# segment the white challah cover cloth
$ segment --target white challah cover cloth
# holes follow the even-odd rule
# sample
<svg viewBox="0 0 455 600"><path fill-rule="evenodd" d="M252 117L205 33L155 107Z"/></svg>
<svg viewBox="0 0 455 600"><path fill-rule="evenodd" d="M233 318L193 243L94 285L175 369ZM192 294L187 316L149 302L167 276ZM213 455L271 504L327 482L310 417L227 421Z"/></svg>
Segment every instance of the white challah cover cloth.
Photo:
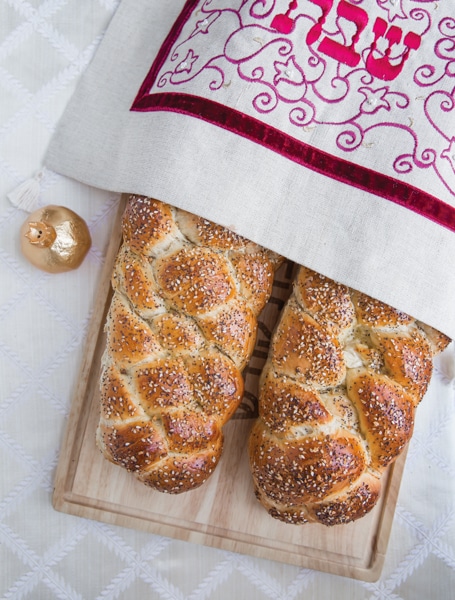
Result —
<svg viewBox="0 0 455 600"><path fill-rule="evenodd" d="M212 220L321 273L386 302L455 338L455 12L451 0L171 0L122 0L93 61L71 99L48 150L47 167L100 189L149 195Z"/></svg>

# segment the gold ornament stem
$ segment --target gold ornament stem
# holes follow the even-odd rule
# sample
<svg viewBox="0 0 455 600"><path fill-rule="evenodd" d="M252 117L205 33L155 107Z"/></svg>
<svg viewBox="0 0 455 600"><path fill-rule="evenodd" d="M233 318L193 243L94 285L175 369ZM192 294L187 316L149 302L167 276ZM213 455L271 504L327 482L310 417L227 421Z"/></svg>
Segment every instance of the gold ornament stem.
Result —
<svg viewBox="0 0 455 600"><path fill-rule="evenodd" d="M55 229L52 225L42 221L36 222L28 222L29 228L25 235L31 244L44 248L50 247L54 242L57 236Z"/></svg>

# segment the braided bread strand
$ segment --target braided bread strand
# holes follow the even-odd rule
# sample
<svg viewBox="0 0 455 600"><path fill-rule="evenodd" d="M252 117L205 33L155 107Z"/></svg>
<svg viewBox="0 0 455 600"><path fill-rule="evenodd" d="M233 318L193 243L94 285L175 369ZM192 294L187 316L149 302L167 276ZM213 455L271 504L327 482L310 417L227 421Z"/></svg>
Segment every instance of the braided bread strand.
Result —
<svg viewBox="0 0 455 600"><path fill-rule="evenodd" d="M274 518L293 524L318 522L328 526L349 522L360 518L371 510L379 497L383 471L397 458L412 436L416 408L424 395L431 377L433 356L442 350L450 341L446 336L385 304L337 283L304 267L299 267L292 293L283 311L274 333L268 358L261 377L259 400L259 419L254 423L249 442L250 464L257 498Z"/></svg>
<svg viewBox="0 0 455 600"><path fill-rule="evenodd" d="M243 397L243 381L241 373L253 350L256 335L257 317L270 296L274 271L282 261L280 257L220 226L150 198L134 195L129 197L123 219L123 243L116 260L112 280L114 292L105 327L107 339L102 368L100 419L96 437L98 446L108 460L127 469L145 484L162 492L179 493L199 487L210 475L220 459L223 443L222 427L232 416Z"/></svg>

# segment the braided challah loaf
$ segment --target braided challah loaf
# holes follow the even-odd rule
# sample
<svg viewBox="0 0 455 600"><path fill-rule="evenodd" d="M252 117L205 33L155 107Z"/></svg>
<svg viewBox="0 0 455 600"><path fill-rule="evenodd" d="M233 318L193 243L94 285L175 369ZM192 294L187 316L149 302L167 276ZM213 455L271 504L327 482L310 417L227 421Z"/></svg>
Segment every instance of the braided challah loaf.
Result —
<svg viewBox="0 0 455 600"><path fill-rule="evenodd" d="M209 477L220 459L223 442L222 428L240 404L243 393L242 371L254 348L258 315L269 298L272 287L274 271L281 262L280 257L213 223L149 198L129 196L123 218L123 242L115 264L112 280L114 292L105 327L107 338L101 377L101 411L97 434L97 445L107 459L135 474L142 482L162 492L179 493L198 487Z"/></svg>
<svg viewBox="0 0 455 600"><path fill-rule="evenodd" d="M350 522L363 516L373 508L379 496L382 473L398 456L412 435L415 411L427 388L432 372L432 358L449 343L448 338L405 314L367 296L350 289L301 266L294 282L293 291L283 311L273 336L268 358L260 380L259 419L254 423L249 442L250 464L257 497L272 516L285 522L296 524L315 522L332 525Z"/></svg>

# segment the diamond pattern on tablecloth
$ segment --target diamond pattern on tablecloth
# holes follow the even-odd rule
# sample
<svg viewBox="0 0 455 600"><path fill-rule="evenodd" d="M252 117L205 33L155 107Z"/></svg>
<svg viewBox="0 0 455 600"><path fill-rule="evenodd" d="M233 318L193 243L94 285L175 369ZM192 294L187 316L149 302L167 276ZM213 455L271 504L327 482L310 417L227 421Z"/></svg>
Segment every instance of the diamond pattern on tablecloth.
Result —
<svg viewBox="0 0 455 600"><path fill-rule="evenodd" d="M5 122L12 120L17 113L18 109L27 103L27 94L23 94L23 88L2 68L0 62L0 93L3 99L2 106L2 120ZM0 25L2 21L0 18Z"/></svg>
<svg viewBox="0 0 455 600"><path fill-rule="evenodd" d="M396 595L404 600L425 599L452 600L455 588L455 572L452 563L452 568L432 553L416 570L413 574L412 578L408 578L399 586L395 590ZM438 592L436 596L435 593L436 588Z"/></svg>
<svg viewBox="0 0 455 600"><path fill-rule="evenodd" d="M79 543L77 552L71 553L61 561L58 568L67 571L68 567L76 562L78 570L91 569L92 572L89 577L94 577L93 581L88 580L80 585L83 590L90 590L94 597L100 597L104 598L115 597L123 592L132 593L131 588L135 589L135 583L142 580L149 584L149 588L160 587L165 580L159 575L155 562L159 557L163 549L169 544L169 540L155 536L149 537L145 544L130 546L121 534L123 530L119 528L110 528L100 523L88 523L88 535L84 539L84 544L92 543L87 554L92 558L92 562L85 557L81 556ZM110 565L101 575L96 576L91 567L95 558L98 565ZM130 597L149 597L134 595ZM111 569L111 565L115 565L116 569ZM98 555L93 554L95 548ZM103 588L98 587L103 583Z"/></svg>
<svg viewBox="0 0 455 600"><path fill-rule="evenodd" d="M165 578L170 579L174 570L178 568L185 570L187 576L179 584L179 590L183 597L189 597L197 591L198 597L204 597L214 588L222 583L234 569L232 557L222 551L214 548L209 554L202 551L193 550L193 545L182 541L172 540L163 550L159 556L153 560L153 564ZM183 553L187 554L187 558L182 560Z"/></svg>
<svg viewBox="0 0 455 600"><path fill-rule="evenodd" d="M241 593L246 598L250 598L259 592L263 598L274 600L284 600L289 597L283 595L285 590L281 582L267 575L267 571L262 569L260 562L256 563L247 557L232 557L229 566L235 568L231 571L229 579L221 578L216 585L211 585L211 593L207 595L203 595L204 600L214 597L223 590L225 585L230 584L233 597L239 597ZM226 572L229 573L229 567Z"/></svg>
<svg viewBox="0 0 455 600"><path fill-rule="evenodd" d="M333 575L329 575L322 578L315 577L312 583L305 592L301 596L297 596L298 600L305 598L313 598L323 600L331 598L345 598L351 600L369 600L373 598L371 584L367 588L366 584L350 579ZM393 596L386 596L387 600L396 600Z"/></svg>
<svg viewBox="0 0 455 600"><path fill-rule="evenodd" d="M27 215L24 212L13 209L8 204L8 208L2 213L0 221L0 259L3 265L17 280L12 285L16 286L27 282L27 269L22 269L22 265L23 261L19 251L20 246L19 239L19 230Z"/></svg>
<svg viewBox="0 0 455 600"><path fill-rule="evenodd" d="M387 581L392 577L396 570L397 566L402 563L419 541L418 535L414 528L410 527L399 518L395 518L392 527L392 537L396 538L400 542L399 545L391 545L388 549L385 559L382 574L382 580ZM376 590L378 584L372 584L371 589Z"/></svg>
<svg viewBox="0 0 455 600"><path fill-rule="evenodd" d="M14 356L17 362L24 370L24 377L39 377L42 372L50 368L55 368L62 355L72 350L70 344L72 336L71 326L64 316L54 312L37 291L32 295L24 297L11 309L8 320L4 324L0 333L0 345L10 356ZM54 354L50 357L45 350L51 339L54 346ZM22 333L18 334L16 324L19 320L22 324ZM35 352L40 345L43 349L43 353ZM47 318L50 313L53 317L50 323Z"/></svg>
<svg viewBox="0 0 455 600"><path fill-rule="evenodd" d="M384 573L380 582L371 587L376 590L373 598L378 600L386 595L396 591L404 586L406 582L414 579L415 573L422 569L427 570L435 552L440 553L437 549L438 537L453 527L453 510L443 512L438 519L431 523L431 527L426 527L416 519L413 514L398 507L396 519L412 532L415 537L415 541L401 559L396 562L393 569ZM409 595L402 598L428 598L437 596L415 596ZM446 600L443 594L440 599ZM397 598L402 597L397 594Z"/></svg>
<svg viewBox="0 0 455 600"><path fill-rule="evenodd" d="M125 545L119 537L116 544L114 540L109 544L106 537L90 525L87 525L84 535L78 541L69 551L64 550L62 558L53 567L56 572L60 572L63 578L70 571L74 573L72 580L74 588L83 598L86 594L89 589L93 597L98 597L116 575L128 567L132 548ZM93 567L99 564L103 565L101 569Z"/></svg>
<svg viewBox="0 0 455 600"><path fill-rule="evenodd" d="M16 556L9 546L5 545L3 541L4 534L2 530L2 523L0 523L0 565L7 565L7 568L3 567L0 567L1 580L0 593L2 593L6 590L11 589L14 584L21 576L24 570L24 565L20 557Z"/></svg>
<svg viewBox="0 0 455 600"><path fill-rule="evenodd" d="M0 19L0 42L3 48L3 52L10 47L10 43L6 42L7 38L20 26L23 21L23 18L18 11L14 9L12 5L7 2L2 2L2 19Z"/></svg>
<svg viewBox="0 0 455 600"><path fill-rule="evenodd" d="M16 399L15 403L8 410L2 411L2 428L6 431L22 431L23 434L19 441L21 447L26 454L39 462L44 460L48 461L50 456L55 456L55 450L61 442L60 428L61 422L61 416L56 410L52 399L41 384L34 386L32 382ZM39 432L39 435L27 435L31 431Z"/></svg>
<svg viewBox="0 0 455 600"><path fill-rule="evenodd" d="M54 13L48 20L49 26L52 26L58 35L57 41L53 35L54 45L60 43L62 48L71 46L79 52L91 44L99 37L99 22L105 18L106 10L101 3L97 2L79 3L79 9L76 13L74 10L74 3L69 3L65 2L58 12Z"/></svg>
<svg viewBox="0 0 455 600"><path fill-rule="evenodd" d="M20 173L26 172L28 164L39 164L41 158L47 147L49 135L49 125L41 120L37 115L24 113L21 117L20 122L16 124L9 134L0 137L0 154L8 156L8 163L13 170ZM24 150L23 139L28 139L27 147Z"/></svg>
<svg viewBox="0 0 455 600"><path fill-rule="evenodd" d="M46 93L47 89L43 87L43 82L52 82L64 68L68 67L70 60L77 56L77 50L72 48L55 53L56 60L50 63L44 59L55 47L47 34L51 33L45 30L45 22L35 24L29 22L23 24L17 34L15 42L10 54L10 60L16 67L14 71L15 78L21 83L22 89L21 95L28 99L33 112L34 105L39 107L40 101Z"/></svg>
<svg viewBox="0 0 455 600"><path fill-rule="evenodd" d="M178 600L182 600L182 597L171 583L166 581L159 581L150 583L141 578L137 578L134 572L130 572L130 581L124 581L125 588L119 587L115 591L109 588L106 595L99 598L105 600L125 600L129 598L150 598L154 600L166 599Z"/></svg>
<svg viewBox="0 0 455 600"><path fill-rule="evenodd" d="M9 377L5 377L1 382L1 395L2 401L0 405L0 420L3 413L3 411L16 402L16 398L21 395L28 385L28 381L21 381L23 377L23 371L10 355L9 357L4 348L0 347L0 364L2 364L2 369L9 374ZM0 322L2 320L0 316Z"/></svg>
<svg viewBox="0 0 455 600"><path fill-rule="evenodd" d="M22 540L30 552L42 557L53 556L52 561L60 560L75 547L77 547L79 543L87 533L88 526L81 519L67 520L57 517L53 522L53 526L48 528L44 536L40 523L47 517L46 508L50 500L52 488L53 469L43 469L41 473L37 472L31 473L27 481L29 485L23 490L20 503L12 503L8 510L8 524L14 534Z"/></svg>
<svg viewBox="0 0 455 600"><path fill-rule="evenodd" d="M20 448L15 440L7 431L0 429L0 463L3 467L0 471L1 492L0 501L0 514L3 520L6 516L7 508L11 497L17 499L16 489L21 489L22 485L29 475L29 468L22 459ZM8 485L4 484L6 480Z"/></svg>
<svg viewBox="0 0 455 600"><path fill-rule="evenodd" d="M4 318L9 311L11 306L13 306L17 300L23 292L23 283L19 280L17 278L13 278L9 285L0 286L0 318ZM1 259L1 253L0 255L0 261Z"/></svg>
<svg viewBox="0 0 455 600"><path fill-rule="evenodd" d="M86 257L82 265L75 272L61 273L58 278L53 276L48 277L39 291L39 296L42 303L46 305L51 312L57 312L62 320L68 324L71 335L79 345L82 340L81 335L81 328L87 326L87 316L93 307L97 286L96 274L99 267Z"/></svg>
<svg viewBox="0 0 455 600"><path fill-rule="evenodd" d="M21 124L32 117L42 118L40 112L54 96L64 89L70 94L74 89L75 81L88 63L118 2L91 2L87 4L89 10L82 23L81 3L74 0L53 0L29 2L20 0L1 1L4 35L0 41L0 89L7 89L14 97L8 105L6 97L2 102L9 111L15 108L15 113L2 123L0 134L0 147L10 134L21 140L28 139L17 135ZM29 166L39 167L44 148L40 147L41 153L21 163L22 169L15 174L29 175ZM10 148L8 144L7 150L0 151L0 168L11 175L16 172L10 167ZM72 22L73 30L78 31L76 43L59 30L60 18L65 31ZM51 113L46 121L47 142L54 127L59 113ZM29 120L29 135L37 137L38 132L33 128L34 123ZM22 140L22 154L25 147ZM60 112L65 107L61 103Z"/></svg>
<svg viewBox="0 0 455 600"><path fill-rule="evenodd" d="M300 569L295 566L258 559L233 553L218 551L218 560L190 593L185 597L189 598L208 599L215 597L233 580L237 581L245 597L249 597L246 590L253 585L264 598L289 599L298 598L313 577L313 573L305 569Z"/></svg>
<svg viewBox="0 0 455 600"><path fill-rule="evenodd" d="M67 400L68 396L73 393L77 382L76 376L83 358L74 350L60 359L58 368L50 370L40 378L39 384L41 392L46 394L46 399L48 403L56 413L56 419L60 420L68 415L70 407ZM58 428L61 442L57 448L60 448L63 438L63 434L61 424ZM81 339L83 339L87 329L83 328L80 333ZM65 389L65 393L61 392Z"/></svg>
<svg viewBox="0 0 455 600"><path fill-rule="evenodd" d="M447 487L452 488L452 484L450 478L447 482L447 476L445 472L426 455L420 456L419 465L416 469L411 469L405 473L403 480L403 491L400 497L401 505L412 508L412 512L418 520L426 526L430 526L440 516L441 504L430 503L428 491L430 485L433 496L443 495L446 493ZM452 506L455 506L455 494L452 498Z"/></svg>

